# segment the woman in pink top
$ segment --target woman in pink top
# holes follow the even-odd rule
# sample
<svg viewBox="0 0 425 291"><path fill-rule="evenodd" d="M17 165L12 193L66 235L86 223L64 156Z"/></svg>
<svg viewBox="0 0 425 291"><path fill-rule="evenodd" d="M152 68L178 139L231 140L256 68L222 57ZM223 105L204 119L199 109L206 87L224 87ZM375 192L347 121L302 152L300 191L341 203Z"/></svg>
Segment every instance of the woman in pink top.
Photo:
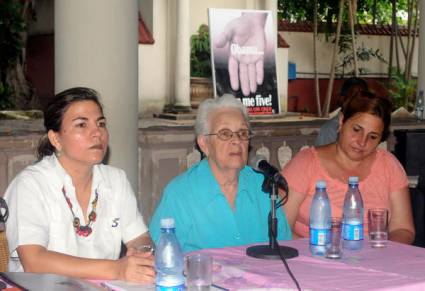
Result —
<svg viewBox="0 0 425 291"><path fill-rule="evenodd" d="M368 92L361 92L356 96L347 101L343 106L339 124L339 136L335 143L316 148L312 147L299 152L286 166L283 170L283 174L287 179L289 186L288 200L284 207L289 222L295 235L309 237L309 215L310 205L314 194L316 180L323 180L327 182L327 189L331 204L333 217L342 217L342 209L349 176L358 176L360 181L359 186L363 197L365 213L365 229L367 233L367 209L377 207L384 207L389 209L389 239L395 241L409 244L413 242L415 234L412 216L406 173L398 161L391 153L378 148L378 144L388 137L391 118L391 105L388 100L379 98Z"/></svg>

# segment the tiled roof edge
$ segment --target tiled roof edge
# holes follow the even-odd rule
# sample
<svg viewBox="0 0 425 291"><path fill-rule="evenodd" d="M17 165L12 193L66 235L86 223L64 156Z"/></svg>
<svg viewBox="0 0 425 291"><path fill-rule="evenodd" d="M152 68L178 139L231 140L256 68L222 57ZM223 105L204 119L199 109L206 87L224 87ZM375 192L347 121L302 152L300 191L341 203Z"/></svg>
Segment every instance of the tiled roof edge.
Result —
<svg viewBox="0 0 425 291"><path fill-rule="evenodd" d="M391 25L383 25L361 24L356 25L356 30L359 34L368 35L391 35L392 28ZM284 20L280 20L278 24L278 31L299 32L313 32L313 23L308 21L292 23L288 21ZM408 30L405 26L401 26L398 31L401 36L408 36ZM323 26L326 24L320 23L318 29L319 32L324 32ZM419 35L419 28L417 31L417 35Z"/></svg>
<svg viewBox="0 0 425 291"><path fill-rule="evenodd" d="M291 47L289 45L282 36L282 35L278 33L278 37L277 35L278 41L278 47L281 48L287 48Z"/></svg>
<svg viewBox="0 0 425 291"><path fill-rule="evenodd" d="M140 13L139 14L138 24L139 40L139 44L154 44L154 42L155 42L151 33L149 29L146 25Z"/></svg>

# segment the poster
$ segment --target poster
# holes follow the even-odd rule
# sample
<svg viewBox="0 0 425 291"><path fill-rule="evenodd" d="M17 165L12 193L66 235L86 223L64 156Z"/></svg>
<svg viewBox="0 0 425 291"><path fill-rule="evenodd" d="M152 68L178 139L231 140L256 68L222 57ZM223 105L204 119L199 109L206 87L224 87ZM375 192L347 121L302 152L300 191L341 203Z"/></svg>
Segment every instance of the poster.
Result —
<svg viewBox="0 0 425 291"><path fill-rule="evenodd" d="M280 107L277 86L276 63L276 34L273 24L271 11L259 10L210 9L208 10L209 20L211 56L213 75L214 92L216 97L225 94L230 94L240 99L247 108L250 115L263 115L276 114L280 113Z"/></svg>

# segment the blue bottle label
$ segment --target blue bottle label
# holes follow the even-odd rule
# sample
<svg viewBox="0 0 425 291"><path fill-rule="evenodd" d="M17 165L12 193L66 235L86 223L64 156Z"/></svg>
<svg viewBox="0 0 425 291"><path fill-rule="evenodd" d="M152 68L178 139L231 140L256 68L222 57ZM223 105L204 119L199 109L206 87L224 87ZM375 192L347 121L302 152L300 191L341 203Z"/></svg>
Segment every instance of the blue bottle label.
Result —
<svg viewBox="0 0 425 291"><path fill-rule="evenodd" d="M185 290L185 286L183 283L182 285L174 286L164 286L156 285L156 291L183 291Z"/></svg>
<svg viewBox="0 0 425 291"><path fill-rule="evenodd" d="M314 245L318 245L323 246L327 244L328 241L329 243L330 233L330 229L322 229L310 228L310 244Z"/></svg>
<svg viewBox="0 0 425 291"><path fill-rule="evenodd" d="M358 225L350 224L343 224L343 239L346 240L355 240L353 241L363 240L364 238L364 231L363 224L356 224Z"/></svg>

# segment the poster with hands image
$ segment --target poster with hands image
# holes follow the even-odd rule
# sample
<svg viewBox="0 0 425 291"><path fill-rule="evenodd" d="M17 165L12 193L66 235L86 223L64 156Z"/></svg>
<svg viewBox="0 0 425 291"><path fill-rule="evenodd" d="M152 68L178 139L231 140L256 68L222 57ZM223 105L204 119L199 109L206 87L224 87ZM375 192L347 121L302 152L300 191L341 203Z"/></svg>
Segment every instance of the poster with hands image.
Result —
<svg viewBox="0 0 425 291"><path fill-rule="evenodd" d="M210 8L208 12L209 18L211 56L215 96L219 97L225 94L230 94L240 99L247 108L250 115L260 115L279 114L280 108L277 87L276 62L276 31L273 25L272 12L263 10L250 10L216 9Z"/></svg>

